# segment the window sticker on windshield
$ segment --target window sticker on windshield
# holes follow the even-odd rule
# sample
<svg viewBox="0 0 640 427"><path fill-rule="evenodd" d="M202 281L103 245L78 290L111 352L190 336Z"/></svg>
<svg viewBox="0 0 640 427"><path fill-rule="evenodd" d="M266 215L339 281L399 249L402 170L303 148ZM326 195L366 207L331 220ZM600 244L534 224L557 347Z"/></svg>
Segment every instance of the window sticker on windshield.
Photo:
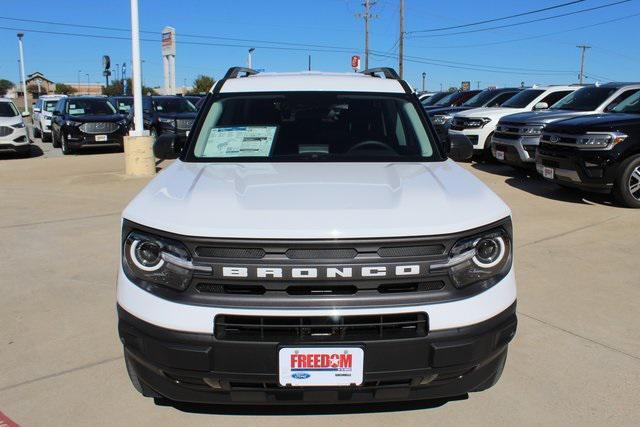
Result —
<svg viewBox="0 0 640 427"><path fill-rule="evenodd" d="M229 127L215 128L211 129L203 155L205 157L269 157L277 128L276 126L248 126L246 127Z"/></svg>
<svg viewBox="0 0 640 427"><path fill-rule="evenodd" d="M85 110L82 108L76 108L76 105L74 104L70 104L69 107L69 114L72 115L80 115L85 114Z"/></svg>

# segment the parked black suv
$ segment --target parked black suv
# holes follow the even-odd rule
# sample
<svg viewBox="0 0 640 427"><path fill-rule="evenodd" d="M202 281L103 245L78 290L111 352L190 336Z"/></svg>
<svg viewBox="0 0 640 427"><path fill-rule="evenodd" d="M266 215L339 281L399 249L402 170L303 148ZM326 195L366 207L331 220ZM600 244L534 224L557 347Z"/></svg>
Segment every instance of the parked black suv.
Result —
<svg viewBox="0 0 640 427"><path fill-rule="evenodd" d="M174 133L184 135L190 130L197 114L197 109L190 101L181 96L145 96L143 100L144 128L150 131L152 136L156 137L164 133Z"/></svg>
<svg viewBox="0 0 640 427"><path fill-rule="evenodd" d="M579 188L583 190L608 193L612 192L617 200L628 207L640 208L640 91L621 102L608 113L578 117L548 124L541 137L536 157L536 168L544 177L561 185Z"/></svg>
<svg viewBox="0 0 640 427"><path fill-rule="evenodd" d="M54 147L61 147L64 154L71 154L85 146L108 145L117 145L123 148L123 137L128 133L131 121L125 115L119 114L114 106L103 96L76 96L59 99L53 112L52 125L52 142Z"/></svg>
<svg viewBox="0 0 640 427"><path fill-rule="evenodd" d="M454 107L462 105L465 102L476 95L482 91L479 90L470 90L466 91L460 91L452 92L438 101L432 105L428 106L423 105L424 109L428 112L433 109L441 108L446 107Z"/></svg>
<svg viewBox="0 0 640 427"><path fill-rule="evenodd" d="M448 131L455 113L475 108L486 107L497 107L501 105L513 96L522 90L521 88L502 88L498 89L485 89L458 106L451 106L435 108L426 111L441 141L446 141L448 138Z"/></svg>

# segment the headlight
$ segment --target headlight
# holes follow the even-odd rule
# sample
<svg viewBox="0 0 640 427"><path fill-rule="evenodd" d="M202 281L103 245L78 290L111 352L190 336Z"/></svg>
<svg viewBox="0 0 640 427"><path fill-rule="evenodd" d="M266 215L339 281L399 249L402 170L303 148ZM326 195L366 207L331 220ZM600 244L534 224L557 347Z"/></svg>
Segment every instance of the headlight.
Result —
<svg viewBox="0 0 640 427"><path fill-rule="evenodd" d="M449 122L451 122L453 117L450 115L435 115L433 118L433 123L437 125L443 125Z"/></svg>
<svg viewBox="0 0 640 427"><path fill-rule="evenodd" d="M491 121L491 119L489 118L482 118L474 119L476 118L472 119L468 119L466 123L466 127L469 128L481 128Z"/></svg>
<svg viewBox="0 0 640 427"><path fill-rule="evenodd" d="M459 241L454 245L449 254L449 260L444 263L432 265L431 270L438 271L447 270L455 288L462 288L480 282L491 284L505 276L510 271L512 260L512 243L509 235L504 229L499 228L468 238Z"/></svg>
<svg viewBox="0 0 640 427"><path fill-rule="evenodd" d="M184 245L177 241L156 236L145 232L133 231L127 237L123 245L123 267L126 273L139 281L163 286L182 291L188 287L194 271L210 272L212 268L205 266L197 266L192 263L190 254Z"/></svg>
<svg viewBox="0 0 640 427"><path fill-rule="evenodd" d="M578 148L587 149L593 148L594 149L611 148L617 144L623 142L627 137L627 135L619 132L611 132L613 133L595 134L588 134L580 136L576 139L576 144Z"/></svg>
<svg viewBox="0 0 640 427"><path fill-rule="evenodd" d="M527 126L520 128L520 133L524 135L540 135L544 127L544 125L530 125L532 126Z"/></svg>
<svg viewBox="0 0 640 427"><path fill-rule="evenodd" d="M22 122L18 123L17 123L13 125L10 125L14 128L24 128L25 126L26 125Z"/></svg>
<svg viewBox="0 0 640 427"><path fill-rule="evenodd" d="M174 119L168 118L160 118L158 119L160 123L174 125L175 121Z"/></svg>
<svg viewBox="0 0 640 427"><path fill-rule="evenodd" d="M83 124L83 122L78 122L69 120L64 123L68 126L78 127L79 126Z"/></svg>

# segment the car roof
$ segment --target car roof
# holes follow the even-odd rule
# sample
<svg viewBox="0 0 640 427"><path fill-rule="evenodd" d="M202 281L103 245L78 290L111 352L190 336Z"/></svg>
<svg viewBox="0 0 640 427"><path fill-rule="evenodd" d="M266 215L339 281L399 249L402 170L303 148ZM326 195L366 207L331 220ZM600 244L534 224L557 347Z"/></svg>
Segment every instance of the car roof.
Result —
<svg viewBox="0 0 640 427"><path fill-rule="evenodd" d="M223 84L219 92L223 93L279 92L324 91L347 92L401 93L406 93L399 80L375 77L361 73L338 73L307 71L305 72L275 73L259 73L239 78L233 78L219 81L216 85Z"/></svg>
<svg viewBox="0 0 640 427"><path fill-rule="evenodd" d="M42 100L51 99L59 99L67 97L67 95L63 94L55 94L51 95L42 95L37 99L44 99Z"/></svg>
<svg viewBox="0 0 640 427"><path fill-rule="evenodd" d="M0 98L0 102L11 103L13 102L13 100L9 98L1 97Z"/></svg>
<svg viewBox="0 0 640 427"><path fill-rule="evenodd" d="M611 88L620 88L630 86L640 86L640 82L610 82L608 83L599 84L596 86L600 87Z"/></svg>

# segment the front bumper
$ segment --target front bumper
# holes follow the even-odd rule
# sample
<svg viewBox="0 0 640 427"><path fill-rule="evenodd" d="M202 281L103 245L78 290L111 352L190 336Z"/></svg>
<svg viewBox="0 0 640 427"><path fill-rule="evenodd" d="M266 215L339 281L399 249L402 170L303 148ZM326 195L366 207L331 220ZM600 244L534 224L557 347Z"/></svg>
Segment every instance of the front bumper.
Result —
<svg viewBox="0 0 640 427"><path fill-rule="evenodd" d="M516 139L507 139L494 136L492 138L492 153L494 158L503 163L520 167L533 165L535 162L535 153L539 141L539 137L520 137ZM504 159L499 159L496 155L496 151L502 151L504 154Z"/></svg>
<svg viewBox="0 0 640 427"><path fill-rule="evenodd" d="M507 352L507 346L515 334L517 323L514 301L506 310L487 320L467 327L430 331L425 337L393 340L323 342L312 345L362 346L365 352L363 385L355 387L307 387L297 388L280 386L278 379L278 349L281 344L296 345L312 343L308 342L227 341L219 340L212 334L178 332L152 325L132 315L119 306L119 334L132 369L140 382L143 394L152 397L163 397L174 401L200 403L276 404L349 403L399 401L455 397L491 386L500 375Z"/></svg>
<svg viewBox="0 0 640 427"><path fill-rule="evenodd" d="M4 137L0 138L0 153L17 153L22 154L30 151L30 141L25 128L20 128L15 130L10 134Z"/></svg>
<svg viewBox="0 0 640 427"><path fill-rule="evenodd" d="M67 143L71 148L76 149L88 146L94 146L117 145L122 146L124 142L124 134L117 132L106 134L106 140L100 141L96 139L97 135L80 132L75 132L67 135Z"/></svg>
<svg viewBox="0 0 640 427"><path fill-rule="evenodd" d="M485 149L485 144L490 143L488 140L491 131L485 127L481 128L458 130L449 129L448 135L453 145L456 142L469 142L472 144L474 151L481 151Z"/></svg>
<svg viewBox="0 0 640 427"><path fill-rule="evenodd" d="M602 193L610 193L613 187L619 163L615 157L619 154L612 151L581 151L571 148L550 149L541 145L536 156L536 167L539 174L543 176L543 171L545 167L554 169L553 179L544 178L559 184L587 191Z"/></svg>

